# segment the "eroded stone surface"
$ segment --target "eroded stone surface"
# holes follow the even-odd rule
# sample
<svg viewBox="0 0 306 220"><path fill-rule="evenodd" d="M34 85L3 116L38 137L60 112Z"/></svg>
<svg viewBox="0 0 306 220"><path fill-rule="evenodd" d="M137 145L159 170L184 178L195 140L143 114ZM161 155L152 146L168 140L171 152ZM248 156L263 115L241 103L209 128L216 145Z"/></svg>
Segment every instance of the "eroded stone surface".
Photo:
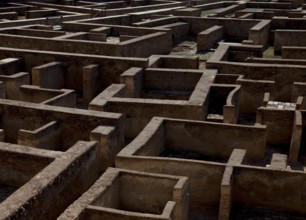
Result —
<svg viewBox="0 0 306 220"><path fill-rule="evenodd" d="M0 219L60 219L174 219L306 219L304 190L306 181L305 139L306 43L305 3L297 0L262 1L224 1L200 0L184 1L82 1L74 0L22 1L0 1L0 158Z"/></svg>

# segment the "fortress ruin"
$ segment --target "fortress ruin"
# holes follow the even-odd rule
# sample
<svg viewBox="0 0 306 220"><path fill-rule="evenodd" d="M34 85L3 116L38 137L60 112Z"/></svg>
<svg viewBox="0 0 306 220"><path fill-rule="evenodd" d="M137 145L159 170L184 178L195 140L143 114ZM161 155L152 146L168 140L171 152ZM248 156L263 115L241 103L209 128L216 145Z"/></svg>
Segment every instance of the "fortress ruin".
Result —
<svg viewBox="0 0 306 220"><path fill-rule="evenodd" d="M48 0L1 0L0 8L0 219L43 220L259 220L306 220L306 123L306 1L301 0Z"/></svg>

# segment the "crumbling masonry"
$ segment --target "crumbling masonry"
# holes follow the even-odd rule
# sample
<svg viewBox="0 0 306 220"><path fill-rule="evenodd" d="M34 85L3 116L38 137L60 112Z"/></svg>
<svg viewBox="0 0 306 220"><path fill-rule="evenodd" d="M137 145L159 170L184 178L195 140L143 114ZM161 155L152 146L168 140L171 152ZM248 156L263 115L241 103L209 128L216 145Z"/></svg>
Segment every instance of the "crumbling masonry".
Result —
<svg viewBox="0 0 306 220"><path fill-rule="evenodd" d="M306 1L302 0L106 0L21 0L17 1L1 0L0 8L0 219L43 220L158 220L253 220L306 219L306 8Z"/></svg>

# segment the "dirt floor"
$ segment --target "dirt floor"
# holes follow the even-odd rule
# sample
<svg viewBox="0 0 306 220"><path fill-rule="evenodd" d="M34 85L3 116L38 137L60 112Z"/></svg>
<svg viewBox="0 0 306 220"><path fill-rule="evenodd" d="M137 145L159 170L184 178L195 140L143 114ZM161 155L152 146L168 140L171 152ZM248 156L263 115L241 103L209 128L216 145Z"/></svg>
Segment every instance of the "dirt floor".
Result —
<svg viewBox="0 0 306 220"><path fill-rule="evenodd" d="M180 43L172 49L170 55L192 56L196 56L199 57L200 64L199 65L199 69L204 70L206 65L206 62L210 57L213 53L215 51L197 51L197 47L196 38L192 36L189 36L187 40Z"/></svg>
<svg viewBox="0 0 306 220"><path fill-rule="evenodd" d="M281 56L279 55L275 55L274 52L274 48L275 47L271 46L269 47L265 50L263 54L263 58L281 58Z"/></svg>
<svg viewBox="0 0 306 220"><path fill-rule="evenodd" d="M14 192L17 188L8 186L4 184L0 184L0 203L1 203Z"/></svg>

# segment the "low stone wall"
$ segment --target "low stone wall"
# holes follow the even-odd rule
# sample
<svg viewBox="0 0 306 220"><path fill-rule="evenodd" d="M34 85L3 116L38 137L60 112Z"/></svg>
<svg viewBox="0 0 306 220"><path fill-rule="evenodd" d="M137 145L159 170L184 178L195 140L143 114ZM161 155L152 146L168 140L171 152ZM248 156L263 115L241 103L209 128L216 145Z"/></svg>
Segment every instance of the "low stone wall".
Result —
<svg viewBox="0 0 306 220"><path fill-rule="evenodd" d="M229 74L233 73L243 75L245 79L256 80L275 81L274 94L274 99L280 101L288 102L291 98L292 83L303 81L303 76L305 71L305 67L301 65L292 65L278 64L272 65L268 64L237 62L230 62L223 58L225 57L216 57L219 53L208 60L206 64L206 68L217 69L219 73ZM224 54L228 53L227 52L226 48L220 47L220 53ZM219 59L222 58L223 60Z"/></svg>
<svg viewBox="0 0 306 220"><path fill-rule="evenodd" d="M59 36L64 35L66 34L64 33L66 32L62 31L44 30L34 29L34 27L30 25L31 26L26 27L22 29L16 29L18 28L12 29L6 29L1 31L1 33L5 33L15 35L31 36L36 37L43 37L50 38Z"/></svg>
<svg viewBox="0 0 306 220"><path fill-rule="evenodd" d="M62 134L62 150L66 150L78 140L83 140L88 141L90 136L91 131L100 125L115 126L119 129L121 135L123 135L123 117L119 114L95 112L82 110L72 110L69 108L57 107L46 105L20 102L8 100L2 100L0 103L0 110L2 118L4 132L6 140L12 143L17 143L18 129L37 128L52 121L57 121L61 122ZM70 138L63 138L68 137Z"/></svg>
<svg viewBox="0 0 306 220"><path fill-rule="evenodd" d="M41 103L56 106L66 107L70 107L72 108L76 107L76 95L74 91L72 90L60 89L62 90L45 89L34 86L28 86L24 85L20 87L20 101L24 101L36 103Z"/></svg>
<svg viewBox="0 0 306 220"><path fill-rule="evenodd" d="M109 168L91 188L62 214L58 219L91 219L95 216L97 218L128 219L146 220L159 219L167 219L172 218L180 220L187 220L189 200L188 195L188 179L185 177L179 177L146 173L136 172L121 169ZM73 209L73 214L70 213Z"/></svg>
<svg viewBox="0 0 306 220"><path fill-rule="evenodd" d="M83 91L83 67L93 64L97 64L99 67L96 73L101 80L99 85L100 89L106 88L113 83L119 82L119 77L123 72L131 67L148 67L148 60L140 58L129 58L109 57L93 55L87 55L73 54L56 52L50 52L30 50L13 49L5 48L0 48L0 59L11 57L23 57L25 65L25 69L30 72L33 67L39 66L50 62L58 62L59 60L63 63L65 63L65 88L74 90L79 91Z"/></svg>
<svg viewBox="0 0 306 220"><path fill-rule="evenodd" d="M205 155L210 155L216 158L229 158L234 148L243 149L247 150L247 158L260 159L264 157L266 142L266 130L265 126L247 126L223 124L206 122L187 122L176 120L171 120L167 119L164 121L165 145L171 149L175 149L181 151L195 151ZM215 146L212 148L208 147L210 146ZM209 137L215 137L212 139Z"/></svg>
<svg viewBox="0 0 306 220"><path fill-rule="evenodd" d="M7 5L9 6L7 7L0 8L0 13L7 12L17 12L19 16L24 16L26 11L33 9L37 9L36 8L35 6L27 5L19 5L9 4L11 5Z"/></svg>
<svg viewBox="0 0 306 220"><path fill-rule="evenodd" d="M258 20L246 19L242 20L226 18L208 18L186 17L180 17L180 20L191 24L191 33L196 34L200 33L202 31L212 27L213 26L217 25L218 26L223 26L225 35L226 36L230 39L243 40L248 39L249 37L249 33L250 29L262 21Z"/></svg>
<svg viewBox="0 0 306 220"><path fill-rule="evenodd" d="M38 173L55 160L55 158L61 153L53 152L48 153L47 151L36 149L34 149L23 146L6 143L1 142L0 147L1 174L0 177L1 184L5 184L9 186L17 187L18 188L25 184L29 181ZM24 166L25 163L28 166Z"/></svg>
<svg viewBox="0 0 306 220"><path fill-rule="evenodd" d="M0 12L0 19L18 20L16 19L18 19L18 13L14 11L10 12Z"/></svg>
<svg viewBox="0 0 306 220"><path fill-rule="evenodd" d="M125 132L126 137L131 138L135 137L145 126L150 121L152 117L157 116L189 119L198 120L205 120L207 113L207 97L209 93L211 83L213 82L216 74L217 73L209 71L203 74L195 86L193 91L186 91L190 93L190 97L186 100L166 99L168 100L137 98L130 98L125 94L132 94L132 92L128 90L126 86L121 84L114 84L98 95L89 105L89 109L93 110L115 112L121 112L125 113L127 126ZM188 74L183 76L189 79ZM161 95L164 92L161 86ZM177 89L173 90L168 90L176 92ZM174 86L179 86L180 89L179 83ZM193 115L188 113L193 112ZM141 89L145 91L145 88ZM175 98L175 93L173 95Z"/></svg>
<svg viewBox="0 0 306 220"><path fill-rule="evenodd" d="M47 9L43 10L36 10L30 11L32 10L26 11L25 15L26 19L38 18L52 16L56 16L58 10L54 9Z"/></svg>
<svg viewBox="0 0 306 220"><path fill-rule="evenodd" d="M290 2L252 2L252 1L247 3L247 7L252 8L265 8L282 9L291 9L292 6Z"/></svg>
<svg viewBox="0 0 306 220"><path fill-rule="evenodd" d="M52 122L46 124L34 130L30 130L20 129L18 132L18 138L17 143L21 145L37 148L50 150L59 151L61 150L61 130L60 123L56 121L52 121Z"/></svg>
<svg viewBox="0 0 306 220"><path fill-rule="evenodd" d="M205 213L205 209L209 207L216 207L219 203L221 182L225 166L222 162L217 162L222 158L230 158L232 151L235 147L240 148L244 148L249 145L251 147L247 149L247 157L262 158L265 152L265 126L243 126L203 122L158 118L154 118L136 138L117 155L116 160L116 167L123 167L134 170L168 174L189 176L190 182L190 207L192 212L199 208L201 214ZM193 152L197 152L207 156L215 156L209 160L188 160L188 151ZM173 149L181 153L179 159L174 156L161 156L166 149ZM257 147L248 144L250 136L258 143ZM214 148L206 148L205 146L214 146ZM224 137L225 132L230 137ZM206 137L214 137L213 139L207 138ZM232 135L237 135L238 139ZM226 143L221 141L226 139Z"/></svg>
<svg viewBox="0 0 306 220"><path fill-rule="evenodd" d="M0 218L5 219L9 218L22 219L54 219L62 213L68 205L72 203L77 198L86 190L90 187L97 177L97 171L96 167L97 163L97 148L95 142L79 142L66 152L60 155L51 163L42 170L21 188L3 202L1 204L0 209L1 211Z"/></svg>
<svg viewBox="0 0 306 220"><path fill-rule="evenodd" d="M14 35L0 34L0 46L5 46L13 48L32 49L36 50L51 51L65 52L72 53L95 54L99 55L118 56L123 56L122 48L118 45L103 42L83 41L76 41L65 39L58 40L58 39L41 38L35 37L18 36Z"/></svg>
<svg viewBox="0 0 306 220"><path fill-rule="evenodd" d="M306 54L306 47L301 47L287 46L283 46L282 49L282 58L287 59L304 59Z"/></svg>
<svg viewBox="0 0 306 220"><path fill-rule="evenodd" d="M127 126L125 132L126 137L131 138L136 136L145 126L150 120L154 116L158 115L158 116L178 118L184 118L196 120L205 120L205 111L203 106L189 105L187 101L163 100L144 99L124 98L112 98L106 101L101 100L99 103L102 104L107 104L105 111L112 112L118 112L123 113L127 116L126 122ZM94 104L90 104L89 109L95 110L102 109L96 107ZM190 112L194 112L191 116Z"/></svg>
<svg viewBox="0 0 306 220"><path fill-rule="evenodd" d="M201 32L197 35L197 49L198 51L203 50L208 50L212 48L216 42L217 42L223 39L224 35L224 27L220 26L214 26Z"/></svg>
<svg viewBox="0 0 306 220"><path fill-rule="evenodd" d="M205 211L210 210L210 216L221 219L228 219L232 210L244 211L248 208L259 208L259 210L270 210L299 213L304 216L306 214L302 204L305 202L305 196L300 194L300 190L292 182L297 182L304 185L305 173L300 171L287 170L287 161L285 157L280 160L281 155L273 155L269 167L263 167L244 165L245 161L245 157L251 150L240 150L236 149L231 153L227 163L219 162L213 160L187 159L186 149L191 150L190 143L196 143L204 149L202 141L203 136L199 131L207 132L212 131L215 138L212 140L217 141L226 139L227 143L223 145L222 152L226 144L232 145L227 141L232 137L224 138L219 138L214 135L219 134L210 129L217 125L221 135L229 132L221 132L223 128L227 127L231 129L236 129L238 125L229 125L214 123L189 121L158 118L154 118L140 134L116 156L116 166L141 171L188 176L190 183L190 214L195 212L199 216L209 216ZM168 147L174 145L168 141L171 134L171 139L181 146L179 150L181 156L166 156L162 154L164 146ZM250 133L252 129L262 129L262 132L266 132L266 128L257 125L255 126L249 126ZM209 128L196 130L196 127L205 124ZM219 205L219 213L212 214L213 207L217 208ZM262 134L257 133L254 139L262 138ZM186 137L190 137L189 143L184 143ZM247 134L245 141L247 142L251 134ZM211 142L209 146L216 146L216 144ZM246 127L240 130L246 132ZM287 197L291 203L287 204ZM244 137L240 134L239 139ZM211 153L215 156L215 151ZM277 195L273 194L277 191ZM256 195L260 194L260 198Z"/></svg>
<svg viewBox="0 0 306 220"><path fill-rule="evenodd" d="M199 58L195 56L179 56L169 55L165 56L159 55L152 55L150 58L149 68L150 67L155 68L160 68L179 69L198 69L199 67Z"/></svg>
<svg viewBox="0 0 306 220"><path fill-rule="evenodd" d="M302 30L306 28L306 18L299 18L281 17L273 17L272 20L271 24L271 28L275 30L280 29L288 29L288 27L293 30Z"/></svg>
<svg viewBox="0 0 306 220"><path fill-rule="evenodd" d="M290 144L289 156L288 161L293 162L297 162L299 157L300 150L302 138L303 122L302 115L301 111L295 111L294 123L293 128L292 136Z"/></svg>
<svg viewBox="0 0 306 220"><path fill-rule="evenodd" d="M62 64L58 62L51 62L53 63L48 63L43 65L32 68L32 72L31 76L32 80L32 84L43 88L56 89L60 89L65 87L64 68L63 64Z"/></svg>
<svg viewBox="0 0 306 220"><path fill-rule="evenodd" d="M18 100L20 99L20 86L22 85L26 85L30 84L30 74L26 72L21 72L7 76L3 75L0 76L0 80L4 83L5 96L7 99Z"/></svg>
<svg viewBox="0 0 306 220"><path fill-rule="evenodd" d="M43 25L46 23L46 19L44 18L36 18L34 19L27 19L12 21L8 21L0 22L1 26L1 28L5 28L19 26L32 25L39 24ZM63 17L63 21L70 21L83 19L90 18L90 15L88 14L74 14L72 15L64 15ZM49 21L51 23L59 19L56 17L54 18L50 18Z"/></svg>
<svg viewBox="0 0 306 220"><path fill-rule="evenodd" d="M241 85L241 89L239 107L239 113L241 117L255 116L258 108L263 105L264 94L265 92L269 92L272 94L274 94L275 81L262 80L258 80L244 79L243 77L239 77L236 82L236 83Z"/></svg>
<svg viewBox="0 0 306 220"><path fill-rule="evenodd" d="M270 27L271 21L267 20L265 20L260 22L249 30L249 40L253 41L253 44L257 45L261 45L265 46L269 43Z"/></svg>
<svg viewBox="0 0 306 220"><path fill-rule="evenodd" d="M226 7L222 8L218 10L217 9L214 16L219 17L223 17L229 14L231 14L235 12L236 11L242 10L245 9L247 4L245 3L237 3L239 4L230 5Z"/></svg>
<svg viewBox="0 0 306 220"><path fill-rule="evenodd" d="M120 45L122 49L122 56L129 57L148 57L152 54L166 54L170 52L172 48L172 37L171 33L159 32L156 33L136 38L122 42L118 45Z"/></svg>
<svg viewBox="0 0 306 220"><path fill-rule="evenodd" d="M144 6L132 7L124 9L120 8L121 9L115 9L107 10L106 15L107 16L117 15L129 13L140 12L152 10L158 10L162 9L179 7L183 5L183 3L179 2L170 2L164 3L166 2L161 2L161 4L148 5Z"/></svg>
<svg viewBox="0 0 306 220"><path fill-rule="evenodd" d="M297 184L304 187L306 175L302 172L297 171L289 172L290 171L285 172L282 170L271 170L263 168L254 168L244 166L235 168L235 174L233 178L233 204L252 207L257 206L265 207L266 209L287 210L305 214L304 204L306 199L305 194L301 192Z"/></svg>
<svg viewBox="0 0 306 220"><path fill-rule="evenodd" d="M189 33L190 28L190 24L183 22L178 22L176 23L159 26L156 28L163 28L172 30L172 34L173 44L176 44L185 40L186 40Z"/></svg>
<svg viewBox="0 0 306 220"><path fill-rule="evenodd" d="M0 46L5 46L15 48L30 49L75 53L91 54L112 56L143 57L147 57L153 54L162 54L170 52L172 46L172 42L171 33L167 33L157 32L158 33L151 34L122 42L118 44L114 44L100 41L96 41L86 40L76 41L68 39L51 38L44 38L21 36L5 34L0 34L0 42L4 42Z"/></svg>
<svg viewBox="0 0 306 220"><path fill-rule="evenodd" d="M291 142L293 124L294 124L295 111L286 110L270 109L262 107L258 109L256 122L261 124L263 125L267 125L267 144L280 146L284 148L284 150L288 150Z"/></svg>
<svg viewBox="0 0 306 220"><path fill-rule="evenodd" d="M143 73L142 82L142 86L145 88L151 89L172 90L186 90L193 91L193 90L200 79L203 73L203 71L199 70L178 69L156 68L147 68Z"/></svg>
<svg viewBox="0 0 306 220"><path fill-rule="evenodd" d="M133 26L140 27L156 27L164 25L166 25L179 22L179 17L173 16L175 17L166 17L158 18L153 20L145 21L134 23L133 22Z"/></svg>
<svg viewBox="0 0 306 220"><path fill-rule="evenodd" d="M300 146L304 146L304 145L306 142L306 111L304 110L301 111L302 123L302 130L301 139ZM304 151L303 147L301 147L301 153L305 153L305 149Z"/></svg>
<svg viewBox="0 0 306 220"><path fill-rule="evenodd" d="M281 52L283 46L298 46L305 47L306 45L305 41L304 40L306 36L306 31L302 30L277 30L275 31L274 44L274 51L277 52Z"/></svg>
<svg viewBox="0 0 306 220"><path fill-rule="evenodd" d="M239 108L241 89L241 85L240 87L239 85L230 92L226 100L226 105L223 106L223 122L228 123L235 124L238 122L239 114Z"/></svg>

